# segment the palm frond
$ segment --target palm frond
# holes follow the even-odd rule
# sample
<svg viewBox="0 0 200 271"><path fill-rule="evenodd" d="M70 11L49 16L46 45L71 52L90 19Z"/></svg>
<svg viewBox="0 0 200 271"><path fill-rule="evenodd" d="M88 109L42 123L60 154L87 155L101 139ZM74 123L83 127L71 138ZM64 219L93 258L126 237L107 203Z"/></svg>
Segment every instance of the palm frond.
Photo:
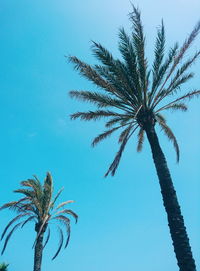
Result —
<svg viewBox="0 0 200 271"><path fill-rule="evenodd" d="M167 75L165 80L161 87L161 91L162 90L169 79L176 68L178 64L179 64L186 52L189 48L190 46L194 41L198 34L200 30L200 21L199 21L189 36L185 41L177 54L174 58L173 64Z"/></svg>
<svg viewBox="0 0 200 271"><path fill-rule="evenodd" d="M128 100L132 100L134 102L132 103L137 102L136 96L135 95L133 91L132 81L128 75L128 71L126 66L120 61L119 60L115 60L110 52L104 47L100 44L95 42L93 42L92 50L94 54L105 66L103 67L99 66L95 66L96 68L100 73L102 75L114 85L115 89L119 89L118 90L122 96L126 97ZM123 92L119 90L122 88ZM120 88L117 88L119 84Z"/></svg>
<svg viewBox="0 0 200 271"><path fill-rule="evenodd" d="M62 247L64 239L63 233L62 229L58 226L57 226L59 230L60 235L60 239L58 249L52 259L53 260L56 258L60 251Z"/></svg>
<svg viewBox="0 0 200 271"><path fill-rule="evenodd" d="M140 128L138 134L138 141L137 148L137 152L141 152L143 146L144 138L144 132L143 128Z"/></svg>
<svg viewBox="0 0 200 271"><path fill-rule="evenodd" d="M29 222L35 219L36 221L37 219L38 218L34 215L32 216L31 216L22 223L21 228L22 228Z"/></svg>
<svg viewBox="0 0 200 271"><path fill-rule="evenodd" d="M65 188L61 188L58 192L53 200L50 205L50 208L53 209L54 207L54 205L56 201L64 189Z"/></svg>
<svg viewBox="0 0 200 271"><path fill-rule="evenodd" d="M157 114L156 112L155 117L158 122L161 122L166 123L166 119L162 114L158 113Z"/></svg>
<svg viewBox="0 0 200 271"><path fill-rule="evenodd" d="M49 227L48 226L47 232L47 236L43 246L43 250L45 248L50 238L50 236L51 232Z"/></svg>
<svg viewBox="0 0 200 271"><path fill-rule="evenodd" d="M124 140L127 135L128 132L133 128L134 124L130 123L132 124L128 124L130 125L122 131L119 137L118 143L120 143Z"/></svg>
<svg viewBox="0 0 200 271"><path fill-rule="evenodd" d="M94 147L95 146L100 142L105 139L112 134L112 133L122 127L120 126L113 128L104 132L100 134L96 137L94 139L92 142L92 146Z"/></svg>
<svg viewBox="0 0 200 271"><path fill-rule="evenodd" d="M8 234L5 240L4 245L2 250L1 255L3 254L7 246L8 242L10 239L15 230L23 223L21 222L20 222L13 227L13 228Z"/></svg>
<svg viewBox="0 0 200 271"><path fill-rule="evenodd" d="M123 152L128 141L128 140L130 137L134 132L137 129L138 125L130 134L130 130L128 130L126 135L121 143L121 145L118 152L117 153L113 161L105 175L106 178L110 172L113 177L115 173L118 166ZM130 128L131 130L131 127Z"/></svg>
<svg viewBox="0 0 200 271"><path fill-rule="evenodd" d="M17 216L8 223L3 232L1 236L1 241L3 239L7 231L12 224L18 220L19 220L23 217L31 214L29 213L23 213Z"/></svg>
<svg viewBox="0 0 200 271"><path fill-rule="evenodd" d="M20 193L23 194L27 197L33 198L35 194L34 191L32 191L28 189L18 189L13 191L16 193Z"/></svg>
<svg viewBox="0 0 200 271"><path fill-rule="evenodd" d="M66 209L62 210L56 213L56 215L63 214L68 214L74 217L76 224L78 221L78 215L76 213L69 209Z"/></svg>
<svg viewBox="0 0 200 271"><path fill-rule="evenodd" d="M145 38L143 32L143 28L140 16L140 11L132 5L133 9L133 12L129 14L129 17L133 25L133 30L132 37L134 48L135 53L137 58L137 62L139 74L141 89L141 90L143 93L144 104L146 104L146 96L147 88L146 90L147 80L146 76L147 72L147 61L145 57Z"/></svg>
<svg viewBox="0 0 200 271"><path fill-rule="evenodd" d="M175 43L174 47L170 48L167 59L166 59L164 63L160 68L156 78L155 77L152 86L151 92L149 94L149 99L148 104L151 105L153 100L153 104L156 102L159 96L161 91L162 91L163 87L159 90L156 96L155 95L157 91L158 88L164 79L166 75L166 74L170 67L173 61L178 49L178 45L179 44Z"/></svg>
<svg viewBox="0 0 200 271"><path fill-rule="evenodd" d="M122 119L125 123L126 122L130 120L130 116L127 115L127 116L122 117L124 116L115 117L111 118L105 125L106 128L112 127L114 125L122 121Z"/></svg>
<svg viewBox="0 0 200 271"><path fill-rule="evenodd" d="M131 79L132 77L132 84L134 93L141 101L141 89L138 70L137 67L137 60L136 55L134 51L133 45L131 41L129 36L126 33L123 27L119 31L119 49L124 59L127 66L128 72Z"/></svg>
<svg viewBox="0 0 200 271"><path fill-rule="evenodd" d="M120 109L125 109L126 111L126 108L130 110L130 108L127 108L120 100L112 98L110 96L95 92L87 91L70 91L69 95L70 95L71 98L76 98L76 99L92 103L96 105L100 108L107 107L116 107Z"/></svg>
<svg viewBox="0 0 200 271"><path fill-rule="evenodd" d="M165 43L165 31L163 22L162 20L161 26L158 28L156 41L155 48L155 54L153 66L153 71L152 69L153 74L153 78L152 89L154 89L156 84L159 80L159 73L160 69L163 59L164 55Z"/></svg>
<svg viewBox="0 0 200 271"><path fill-rule="evenodd" d="M113 87L115 91L111 93L108 94L113 95L114 95L118 98L125 104L129 107L134 107L135 104L137 104L137 97L139 96L136 96L133 90L129 84L127 84L127 80L125 77L127 76L128 72L127 68L121 63L117 61L116 65L119 70L118 73L123 73L121 74L116 74L110 71L108 67L99 65L95 65L95 70Z"/></svg>
<svg viewBox="0 0 200 271"><path fill-rule="evenodd" d="M180 110L184 112L187 111L188 107L183 103L174 103L174 104L167 106L169 105L167 105L163 107L162 106L162 110L160 109L159 109L155 112L159 112L161 111L170 109L174 111L175 110Z"/></svg>
<svg viewBox="0 0 200 271"><path fill-rule="evenodd" d="M75 113L71 115L71 119L75 119L80 118L82 120L88 121L93 120L95 121L101 118L116 116L121 116L119 115L121 114L110 111L106 110L108 111L102 110L98 110L96 111L80 112Z"/></svg>
<svg viewBox="0 0 200 271"><path fill-rule="evenodd" d="M70 220L66 217L62 215L59 215L55 217L52 219L56 219L58 220L66 226L67 238L65 245L64 249L65 248L66 248L69 242L71 233L70 224Z"/></svg>
<svg viewBox="0 0 200 271"><path fill-rule="evenodd" d="M70 203L71 203L75 202L73 200L70 200L63 202L58 205L55 210L57 210L65 206Z"/></svg>
<svg viewBox="0 0 200 271"><path fill-rule="evenodd" d="M43 215L48 214L50 209L50 207L53 191L53 182L51 174L48 171L45 179L44 182L43 190L42 205Z"/></svg>
<svg viewBox="0 0 200 271"><path fill-rule="evenodd" d="M179 147L175 136L172 131L169 127L170 126L167 126L166 122L163 122L158 119L160 118L157 118L159 124L161 128L164 132L166 136L167 136L170 141L172 141L173 145L175 149L177 158L177 162L179 162L180 154Z"/></svg>
<svg viewBox="0 0 200 271"><path fill-rule="evenodd" d="M189 92L186 94L176 99L164 106L159 109L159 111L163 110L163 108L167 107L165 106L170 106L177 103L178 102L186 100L189 100L195 97L198 97L200 94L200 90L196 90Z"/></svg>
<svg viewBox="0 0 200 271"><path fill-rule="evenodd" d="M115 93L115 89L105 80L89 65L80 60L76 57L74 56L70 56L69 59L74 65L75 69L77 69L80 73L82 76L86 77L89 81L93 82L93 83L106 91L110 92L111 93Z"/></svg>

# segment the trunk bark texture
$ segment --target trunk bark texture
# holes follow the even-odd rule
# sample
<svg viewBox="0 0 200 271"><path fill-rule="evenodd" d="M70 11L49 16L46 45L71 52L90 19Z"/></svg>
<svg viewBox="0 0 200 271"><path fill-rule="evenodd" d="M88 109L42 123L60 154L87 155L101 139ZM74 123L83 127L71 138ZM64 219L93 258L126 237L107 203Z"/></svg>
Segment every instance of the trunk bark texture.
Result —
<svg viewBox="0 0 200 271"><path fill-rule="evenodd" d="M34 251L34 267L33 271L41 271L42 258L43 248L43 239L44 233L42 233L37 240Z"/></svg>
<svg viewBox="0 0 200 271"><path fill-rule="evenodd" d="M175 253L180 271L196 271L195 261L194 260L189 242L189 240L184 223L184 221L178 201L177 197L176 192L173 185L169 170L167 165L166 160L159 143L154 126L154 123L150 125L146 125L145 130L151 147L152 153L153 158L160 184L163 202L167 215L170 232L173 243Z"/></svg>

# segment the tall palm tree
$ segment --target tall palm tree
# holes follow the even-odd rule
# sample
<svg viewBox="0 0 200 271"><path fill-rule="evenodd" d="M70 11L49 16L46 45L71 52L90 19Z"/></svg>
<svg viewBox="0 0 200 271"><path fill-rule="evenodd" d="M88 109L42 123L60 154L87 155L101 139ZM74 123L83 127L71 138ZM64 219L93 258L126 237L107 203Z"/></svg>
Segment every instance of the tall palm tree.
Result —
<svg viewBox="0 0 200 271"><path fill-rule="evenodd" d="M62 188L53 199L53 182L51 174L47 173L43 186L38 178L34 175L34 179L29 179L20 183L25 188L18 189L13 192L23 194L23 197L17 201L13 201L5 204L0 208L0 210L7 208L16 212L17 212L17 216L9 222L2 233L1 240L6 236L2 251L2 255L6 248L7 244L15 230L20 227L23 228L26 223L30 222L34 222L35 225L36 237L33 247L34 247L34 271L40 271L41 267L43 251L50 238L50 223L57 222L65 228L67 236L66 240L64 244L64 233L62 228L59 224L57 227L60 237L58 248L52 260L56 258L60 251L63 245L65 249L68 244L70 237L70 220L67 216L69 215L75 218L76 223L79 216L71 210L66 208L66 205L74 201L70 200L61 203L57 206L54 205L56 201L60 195L63 189ZM9 233L7 233L8 229L12 227ZM46 232L46 239L43 238Z"/></svg>
<svg viewBox="0 0 200 271"><path fill-rule="evenodd" d="M165 57L165 31L163 21L158 29L155 44L153 65L149 69L145 51L145 39L139 10L133 6L133 12L128 15L132 25L131 35L127 34L122 27L119 31L119 49L122 59L115 59L111 53L99 43L93 42L92 49L93 54L101 62L97 65L89 65L74 56L70 56L69 59L82 76L85 77L101 89L98 91L71 91L70 96L85 102L89 102L97 106L97 111L78 112L71 115L71 119L80 119L86 121L109 118L105 125L107 129L93 140L92 145L93 146L105 139L114 132L122 129L118 140L120 147L105 176L109 174L114 175L118 166L123 152L128 141L134 133L138 130L137 150L141 152L145 134L151 147L152 154L158 177L165 209L167 213L168 223L178 264L181 271L192 271L196 270L195 263L192 254L190 245L183 218L172 181L165 157L159 143L155 126L158 124L166 135L172 142L176 152L178 162L179 160L179 147L174 134L167 124L165 117L161 113L163 111L176 110L187 111L186 101L194 97L200 96L200 90L193 90L184 94L180 95L183 84L187 82L192 78L194 74L187 71L200 55L200 51L196 52L191 58L184 59L186 52L195 39L199 32L200 28L200 22L196 25L191 33L180 48L176 42Z"/></svg>

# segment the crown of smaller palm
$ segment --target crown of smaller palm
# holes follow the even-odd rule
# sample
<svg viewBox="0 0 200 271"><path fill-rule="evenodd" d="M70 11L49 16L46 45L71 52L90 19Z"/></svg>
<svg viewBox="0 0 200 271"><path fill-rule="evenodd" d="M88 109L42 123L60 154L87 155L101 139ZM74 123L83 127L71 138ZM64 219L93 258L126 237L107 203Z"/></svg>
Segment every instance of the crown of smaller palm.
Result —
<svg viewBox="0 0 200 271"><path fill-rule="evenodd" d="M62 226L56 225L60 236L60 240L58 248L52 260L56 258L60 251L64 243L64 233L62 227L64 228L67 235L66 241L64 247L65 249L69 243L70 235L70 220L67 215L74 217L77 223L78 215L65 206L74 201L70 200L61 203L55 207L55 203L58 198L63 190L62 188L53 199L53 182L51 174L47 173L43 186L40 182L36 175L33 179L29 179L20 183L24 188L18 189L13 192L19 193L25 196L17 201L13 201L5 204L0 208L0 210L7 208L14 211L18 213L18 215L8 223L3 232L1 238L1 240L6 236L3 248L1 253L3 254L7 246L8 241L16 229L20 227L22 228L29 222L35 222L35 230L37 234L33 247L34 247L37 241L40 236L47 232L46 240L43 246L44 248L48 242L50 238L50 231L49 222L58 222ZM8 234L8 230L12 227L12 228Z"/></svg>
<svg viewBox="0 0 200 271"><path fill-rule="evenodd" d="M107 129L93 140L92 145L94 146L98 143L106 138L119 129L123 129L119 137L120 147L113 162L105 175L106 176L110 173L114 175L127 142L134 132L138 129L138 137L137 150L141 151L144 139L145 129L147 125L154 125L158 123L163 131L172 142L176 151L178 162L179 158L179 149L177 141L173 133L161 112L168 110L178 110L187 111L186 101L200 94L200 90L194 90L180 95L183 85L195 75L187 71L200 55L200 51L198 51L191 57L183 61L186 52L198 34L200 29L200 21L180 48L176 43L165 56L165 31L163 21L157 31L154 53L154 61L151 69L149 69L147 60L145 54L145 39L139 10L133 6L133 12L128 15L132 24L132 32L129 36L122 27L119 31L119 50L123 59L115 59L110 52L99 43L93 42L92 49L93 55L102 63L99 65L89 65L74 56L69 58L81 75L85 77L101 89L103 91L70 91L70 96L79 100L92 103L98 107L97 111L78 112L71 115L71 119L79 119L87 121L92 120L98 120L102 118L109 118L105 125Z"/></svg>

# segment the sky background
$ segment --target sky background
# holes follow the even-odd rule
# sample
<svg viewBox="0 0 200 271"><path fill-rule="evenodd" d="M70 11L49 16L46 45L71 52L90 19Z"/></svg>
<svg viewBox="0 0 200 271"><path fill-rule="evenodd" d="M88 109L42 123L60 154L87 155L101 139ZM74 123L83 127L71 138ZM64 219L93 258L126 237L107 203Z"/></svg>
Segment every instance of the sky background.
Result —
<svg viewBox="0 0 200 271"><path fill-rule="evenodd" d="M117 151L117 137L113 136L92 150L90 145L93 138L104 129L103 123L85 123L78 121L70 121L69 116L73 112L93 108L89 105L69 99L68 92L75 89L84 90L94 90L94 86L79 76L64 56L74 55L91 64L96 63L90 49L91 39L100 42L117 56L117 33L120 26L130 29L130 24L127 15L131 10L130 0L76 0L70 1L56 0L0 0L0 33L1 37L0 48L0 115L1 119L0 150L0 178L1 182L0 205L18 198L12 191L18 188L20 181L29 178L35 173L42 181L47 171L53 174L55 191L65 186L60 202L71 199L76 201L70 206L79 216L79 222L75 225L72 220L72 233L69 247L65 250L52 263L51 258L56 250L58 241L55 233L45 249L42 268L43 271L63 270L80 271L136 271L178 271L167 224L166 215L163 207L157 178L152 160L149 146L145 143L143 152L137 155L134 136L130 141L123 156L116 177L102 178ZM200 270L200 119L200 100L191 100L189 112L171 114L169 122L178 139L181 151L181 159L179 165L176 164L173 147L161 133L160 138L161 144L166 155L181 206L197 265ZM148 59L152 61L153 47L157 27L163 17L166 28L167 45L171 46L176 41L182 43L200 17L200 0L170 0L166 1L152 0L141 0L132 2L141 9L147 44L146 48ZM33 253L32 246L35 235L34 228L31 224L15 233L0 261L10 262L9 271L24 271L31 270L33 265ZM185 91L200 88L200 60L193 69L196 73L195 79L186 86ZM0 232L14 215L8 211L1 211L0 216ZM199 37L190 52L197 50L200 45Z"/></svg>

